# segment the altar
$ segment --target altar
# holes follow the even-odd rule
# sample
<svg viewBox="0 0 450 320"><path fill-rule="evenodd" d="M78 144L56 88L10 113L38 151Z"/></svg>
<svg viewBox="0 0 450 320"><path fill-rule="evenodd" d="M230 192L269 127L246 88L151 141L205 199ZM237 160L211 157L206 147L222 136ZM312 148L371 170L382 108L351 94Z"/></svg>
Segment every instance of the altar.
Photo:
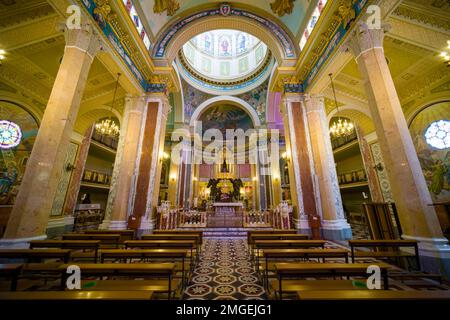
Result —
<svg viewBox="0 0 450 320"><path fill-rule="evenodd" d="M208 227L243 227L243 204L240 202L216 202L212 204L214 211L208 214Z"/></svg>

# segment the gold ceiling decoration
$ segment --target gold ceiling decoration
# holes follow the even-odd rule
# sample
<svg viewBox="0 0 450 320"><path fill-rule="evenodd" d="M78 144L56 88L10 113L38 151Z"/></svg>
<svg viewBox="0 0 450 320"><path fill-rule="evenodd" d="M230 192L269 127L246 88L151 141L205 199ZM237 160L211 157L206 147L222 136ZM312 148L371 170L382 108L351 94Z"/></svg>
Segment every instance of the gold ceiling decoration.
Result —
<svg viewBox="0 0 450 320"><path fill-rule="evenodd" d="M172 16L179 10L180 6L179 2L176 0L155 0L153 9L154 13L160 14L167 10L167 16Z"/></svg>
<svg viewBox="0 0 450 320"><path fill-rule="evenodd" d="M270 4L272 11L280 17L285 15L286 14L291 14L293 10L295 0L276 0Z"/></svg>

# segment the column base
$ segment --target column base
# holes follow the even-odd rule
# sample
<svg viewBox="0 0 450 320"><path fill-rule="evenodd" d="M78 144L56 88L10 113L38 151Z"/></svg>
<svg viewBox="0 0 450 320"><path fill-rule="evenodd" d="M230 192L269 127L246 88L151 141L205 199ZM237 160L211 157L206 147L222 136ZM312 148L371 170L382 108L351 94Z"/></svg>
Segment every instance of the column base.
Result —
<svg viewBox="0 0 450 320"><path fill-rule="evenodd" d="M323 239L330 240L348 240L352 239L352 232L351 227L345 219L341 219L339 220L322 220L321 225L321 230Z"/></svg>
<svg viewBox="0 0 450 320"><path fill-rule="evenodd" d="M109 222L109 225L108 229L111 230L123 230L127 229L127 221L119 220L114 220Z"/></svg>
<svg viewBox="0 0 450 320"><path fill-rule="evenodd" d="M54 239L59 237L63 234L65 233L72 232L74 227L74 220L75 220L73 216L64 216L64 217L56 219L52 219L48 221L46 232L48 240L49 239Z"/></svg>
<svg viewBox="0 0 450 320"><path fill-rule="evenodd" d="M156 219L151 219L147 220L143 219L141 222L140 226L136 231L136 237L140 237L144 234L151 234L155 227Z"/></svg>
<svg viewBox="0 0 450 320"><path fill-rule="evenodd" d="M445 238L433 238L417 237L405 235L402 235L402 238L406 240L415 240L419 242L419 253L421 266L421 270L432 273L436 273L440 274L448 280L450 277L450 248L448 240Z"/></svg>
<svg viewBox="0 0 450 320"><path fill-rule="evenodd" d="M110 220L105 220L107 219L103 220L101 224L99 226L99 230L108 230L111 222Z"/></svg>
<svg viewBox="0 0 450 320"><path fill-rule="evenodd" d="M43 235L26 238L8 238L0 239L0 248L5 248L18 249L29 248L29 243L30 241L39 240L43 240L47 239L47 235L45 234Z"/></svg>
<svg viewBox="0 0 450 320"><path fill-rule="evenodd" d="M300 216L299 220L294 218L294 225L299 234L305 234L311 237L311 230L309 225L308 218L305 214L304 216Z"/></svg>

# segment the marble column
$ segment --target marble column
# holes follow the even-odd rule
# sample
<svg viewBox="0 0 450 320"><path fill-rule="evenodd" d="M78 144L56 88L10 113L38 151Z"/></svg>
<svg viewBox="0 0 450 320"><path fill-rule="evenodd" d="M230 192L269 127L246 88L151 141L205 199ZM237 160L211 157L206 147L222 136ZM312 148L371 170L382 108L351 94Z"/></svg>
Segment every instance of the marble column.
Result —
<svg viewBox="0 0 450 320"><path fill-rule="evenodd" d="M145 110L146 96L135 96L127 95L125 98L125 107L116 156L115 161L111 187L108 199L105 219L100 227L102 229L119 230L127 228L127 220L131 209L133 177L135 169L141 130L143 114Z"/></svg>
<svg viewBox="0 0 450 320"><path fill-rule="evenodd" d="M312 158L312 153L305 111L302 102L303 98L300 93L286 93L284 99L282 106L282 112L284 117L287 146L290 156L290 170L291 174L290 185L293 201L293 205L298 207L294 211L294 223L301 233L310 233L308 221L308 215L317 215L320 211L319 203L317 200L317 192L314 180L315 176Z"/></svg>
<svg viewBox="0 0 450 320"><path fill-rule="evenodd" d="M381 150L390 181L392 194L397 208L403 233L402 238L418 240L422 265L422 269L433 272L442 272L448 277L450 273L450 247L447 239L443 237L440 225L434 207L430 205L432 201L407 124L384 53L383 44L384 33L386 28L376 29L369 29L364 23L360 23L348 38L347 45L354 55L364 82L369 102L369 106L375 126Z"/></svg>
<svg viewBox="0 0 450 320"><path fill-rule="evenodd" d="M351 228L344 216L344 214L335 165L329 132L329 126L325 110L324 99L322 96L307 96L305 102L306 106L308 123L314 161L315 172L317 176L322 214L322 231L324 239L343 240L352 239Z"/></svg>
<svg viewBox="0 0 450 320"><path fill-rule="evenodd" d="M156 208L159 194L160 180L165 133L167 115L170 109L166 94L162 92L156 92L149 95L146 108L147 108L144 122L142 138L140 142L140 153L138 153L139 163L137 170L137 179L134 200L133 215L140 220L140 225L138 228L138 233L146 233L150 232L154 229Z"/></svg>
<svg viewBox="0 0 450 320"><path fill-rule="evenodd" d="M46 230L47 224L63 166L64 160L69 144L70 138L77 115L90 68L96 53L102 48L102 42L91 25L83 25L81 29L65 29L66 45L64 53L45 111L30 158L27 164L21 185L16 199L16 203L12 211L2 243L7 245L13 243L23 243L36 239L46 239Z"/></svg>

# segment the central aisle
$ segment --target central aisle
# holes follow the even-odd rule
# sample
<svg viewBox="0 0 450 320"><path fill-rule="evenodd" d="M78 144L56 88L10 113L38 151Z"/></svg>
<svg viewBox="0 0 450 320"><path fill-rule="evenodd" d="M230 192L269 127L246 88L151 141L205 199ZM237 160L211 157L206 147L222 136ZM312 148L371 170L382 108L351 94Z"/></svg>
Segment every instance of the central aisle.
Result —
<svg viewBox="0 0 450 320"><path fill-rule="evenodd" d="M246 238L241 237L229 238L206 238L199 263L195 269L191 281L186 290L183 299L220 300L233 300L237 299L241 300L262 299L266 298L264 289L260 282L254 269L247 250Z"/></svg>

